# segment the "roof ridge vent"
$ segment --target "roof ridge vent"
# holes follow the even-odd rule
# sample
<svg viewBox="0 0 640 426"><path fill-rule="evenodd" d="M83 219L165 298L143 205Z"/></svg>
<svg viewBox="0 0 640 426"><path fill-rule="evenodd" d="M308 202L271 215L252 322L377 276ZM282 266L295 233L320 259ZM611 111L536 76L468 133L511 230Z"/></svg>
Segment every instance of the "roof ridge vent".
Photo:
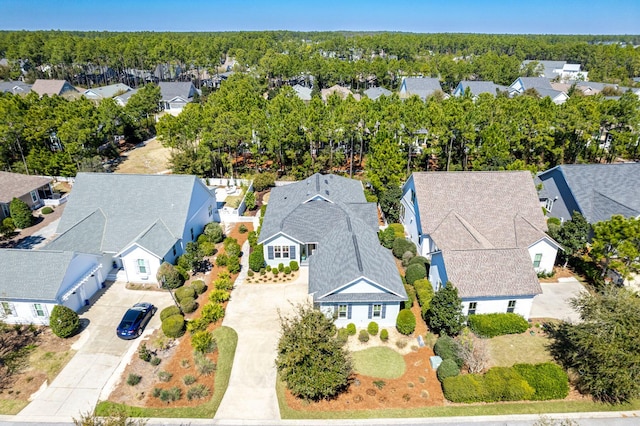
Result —
<svg viewBox="0 0 640 426"><path fill-rule="evenodd" d="M316 176L316 191L319 192L320 190L320 176L318 173Z"/></svg>
<svg viewBox="0 0 640 426"><path fill-rule="evenodd" d="M347 216L346 218L348 230L350 232L352 232L352 228L351 224L350 217Z"/></svg>
<svg viewBox="0 0 640 426"><path fill-rule="evenodd" d="M362 273L363 272L363 268L362 261L358 245L357 238L355 234L352 234L352 238L355 251L356 258L359 271Z"/></svg>

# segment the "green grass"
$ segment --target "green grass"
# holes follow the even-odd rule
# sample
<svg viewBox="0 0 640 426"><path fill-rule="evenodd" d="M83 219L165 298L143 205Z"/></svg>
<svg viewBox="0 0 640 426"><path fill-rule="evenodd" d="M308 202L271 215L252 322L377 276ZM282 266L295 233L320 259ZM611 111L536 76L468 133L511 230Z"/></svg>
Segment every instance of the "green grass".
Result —
<svg viewBox="0 0 640 426"><path fill-rule="evenodd" d="M26 400L0 400L0 415L14 415L20 412L23 408L27 406L29 402Z"/></svg>
<svg viewBox="0 0 640 426"><path fill-rule="evenodd" d="M523 414L543 414L577 412L587 412L628 411L640 409L640 398L627 404L614 405L585 401L553 401L535 402L480 404L476 405L429 407L410 409L383 409L336 411L298 411L287 407L285 399L285 384L278 379L276 386L281 419L349 419L376 418L443 417L466 416Z"/></svg>
<svg viewBox="0 0 640 426"><path fill-rule="evenodd" d="M398 353L390 348L382 347L373 347L361 351L353 352L352 356L354 363L354 370L358 373L370 377L391 379L400 377L405 373L406 365L403 357Z"/></svg>
<svg viewBox="0 0 640 426"><path fill-rule="evenodd" d="M212 332L217 341L219 353L213 394L210 400L196 407L156 408L152 408L134 407L107 401L100 402L96 407L95 414L99 416L107 416L114 412L124 410L129 417L164 418L212 418L215 414L227 389L228 385L236 349L238 337L236 332L231 328L222 326Z"/></svg>
<svg viewBox="0 0 640 426"><path fill-rule="evenodd" d="M532 336L527 333L526 334L498 336L487 340L488 347L491 358L491 366L511 366L517 363L531 363L531 364L554 361L546 347L549 342L548 338L538 335Z"/></svg>
<svg viewBox="0 0 640 426"><path fill-rule="evenodd" d="M50 383L66 365L77 352L74 350L68 350L63 352L47 352L35 351L30 357L29 364L36 370L45 372L47 374L47 378Z"/></svg>

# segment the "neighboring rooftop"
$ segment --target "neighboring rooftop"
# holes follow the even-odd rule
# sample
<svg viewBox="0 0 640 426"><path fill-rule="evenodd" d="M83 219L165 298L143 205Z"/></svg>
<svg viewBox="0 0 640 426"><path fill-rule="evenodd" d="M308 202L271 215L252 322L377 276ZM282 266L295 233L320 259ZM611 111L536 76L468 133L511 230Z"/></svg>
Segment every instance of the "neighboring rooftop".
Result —
<svg viewBox="0 0 640 426"><path fill-rule="evenodd" d="M372 100L376 100L382 96L389 96L393 93L391 91L383 87L373 87L364 91L365 95Z"/></svg>
<svg viewBox="0 0 640 426"><path fill-rule="evenodd" d="M442 91L440 82L437 78L419 77L407 77L403 79L400 92L406 97L417 95L424 100L438 91Z"/></svg>
<svg viewBox="0 0 640 426"><path fill-rule="evenodd" d="M100 99L111 98L117 95L125 93L132 90L130 86L120 83L110 85L101 87L94 87L90 89L85 90L84 93L85 96Z"/></svg>
<svg viewBox="0 0 640 426"><path fill-rule="evenodd" d="M19 81L2 81L0 84L0 92L16 94L22 94L27 95L32 89L32 85Z"/></svg>
<svg viewBox="0 0 640 426"><path fill-rule="evenodd" d="M560 61L538 60L539 61L531 60L526 60L522 62L523 68L527 65L532 62L537 62L541 66L542 70L539 77L553 78L560 74L553 72L558 69L562 70L567 61Z"/></svg>
<svg viewBox="0 0 640 426"><path fill-rule="evenodd" d="M483 93L487 93L495 96L498 92L507 90L507 86L498 85L491 81L474 81L462 80L454 92L459 96L463 95L466 90L469 89L472 96L477 96Z"/></svg>
<svg viewBox="0 0 640 426"><path fill-rule="evenodd" d="M57 95L61 95L67 92L78 92L70 83L65 80L59 80L37 79L34 83L31 89L35 92L40 96L49 95L47 96Z"/></svg>
<svg viewBox="0 0 640 426"><path fill-rule="evenodd" d="M192 99L197 90L194 85L190 82L166 82L162 81L158 83L161 91L161 100L166 101L167 102L179 97L186 101Z"/></svg>
<svg viewBox="0 0 640 426"><path fill-rule="evenodd" d="M0 203L9 204L13 198L18 198L51 182L51 178L0 171Z"/></svg>

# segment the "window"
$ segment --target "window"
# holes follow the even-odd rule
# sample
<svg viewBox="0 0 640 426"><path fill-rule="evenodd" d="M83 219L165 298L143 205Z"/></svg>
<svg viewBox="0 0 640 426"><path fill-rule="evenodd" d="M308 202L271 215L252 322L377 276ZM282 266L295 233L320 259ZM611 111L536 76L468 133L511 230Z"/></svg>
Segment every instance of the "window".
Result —
<svg viewBox="0 0 640 426"><path fill-rule="evenodd" d="M534 268L538 268L539 267L541 263L542 255L541 253L537 253L539 254L535 254L534 260L533 264Z"/></svg>
<svg viewBox="0 0 640 426"><path fill-rule="evenodd" d="M516 305L516 300L510 300L508 303L507 313L513 313L515 309Z"/></svg>
<svg viewBox="0 0 640 426"><path fill-rule="evenodd" d="M208 210L209 217L211 217L213 212L213 208L212 205L209 205Z"/></svg>
<svg viewBox="0 0 640 426"><path fill-rule="evenodd" d="M7 302L2 302L2 316L14 316L15 314L14 304Z"/></svg>
<svg viewBox="0 0 640 426"><path fill-rule="evenodd" d="M347 311L348 313L347 305L338 305L338 318L347 318Z"/></svg>
<svg viewBox="0 0 640 426"><path fill-rule="evenodd" d="M194 238L194 232L192 227L190 230L191 239L193 242Z"/></svg>
<svg viewBox="0 0 640 426"><path fill-rule="evenodd" d="M38 317L43 317L45 316L45 312L43 306L40 304L34 304L33 306L35 313Z"/></svg>
<svg viewBox="0 0 640 426"><path fill-rule="evenodd" d="M382 305L380 304L374 304L373 307L373 314L372 312L373 318L381 318L382 312Z"/></svg>
<svg viewBox="0 0 640 426"><path fill-rule="evenodd" d="M274 246L274 254L275 258L281 258L282 256L282 247L280 246Z"/></svg>
<svg viewBox="0 0 640 426"><path fill-rule="evenodd" d="M10 212L9 208L7 204L2 203L0 206L2 209L3 215L6 217L10 217Z"/></svg>
<svg viewBox="0 0 640 426"><path fill-rule="evenodd" d="M283 246L282 249L282 257L285 258L289 258L289 246Z"/></svg>
<svg viewBox="0 0 640 426"><path fill-rule="evenodd" d="M38 200L37 192L35 191L31 191L30 193L33 203L36 203Z"/></svg>
<svg viewBox="0 0 640 426"><path fill-rule="evenodd" d="M552 208L553 208L554 200L549 198L545 200L545 208L547 212L551 212Z"/></svg>
<svg viewBox="0 0 640 426"><path fill-rule="evenodd" d="M174 257L176 256L177 252L176 248L177 247L173 246L172 251Z"/></svg>
<svg viewBox="0 0 640 426"><path fill-rule="evenodd" d="M143 259L138 259L137 261L138 273L141 274L145 274L147 273L147 269L145 260Z"/></svg>
<svg viewBox="0 0 640 426"><path fill-rule="evenodd" d="M470 302L468 308L468 314L466 315L472 315L476 314L477 304L477 302Z"/></svg>

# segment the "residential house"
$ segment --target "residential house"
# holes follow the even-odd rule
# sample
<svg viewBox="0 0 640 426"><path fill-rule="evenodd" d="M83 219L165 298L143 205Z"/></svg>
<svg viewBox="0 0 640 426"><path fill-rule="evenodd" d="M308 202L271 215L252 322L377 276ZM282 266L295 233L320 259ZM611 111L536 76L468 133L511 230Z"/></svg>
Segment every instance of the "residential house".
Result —
<svg viewBox="0 0 640 426"><path fill-rule="evenodd" d="M487 93L496 96L500 92L508 91L506 86L498 85L491 81L474 81L462 80L458 85L453 91L452 95L458 97L463 96L467 89L470 91L471 96L475 99L482 93Z"/></svg>
<svg viewBox="0 0 640 426"><path fill-rule="evenodd" d="M530 63L535 62L537 71L540 71L537 73L537 77L542 77L550 79L554 78L558 75L556 70L561 69L566 65L566 61L534 60L526 60L522 62L522 69L526 68Z"/></svg>
<svg viewBox="0 0 640 426"><path fill-rule="evenodd" d="M117 104L123 107L125 106L130 98L138 92L138 89L131 89L131 90L113 97Z"/></svg>
<svg viewBox="0 0 640 426"><path fill-rule="evenodd" d="M110 85L101 87L95 87L84 91L83 95L89 99L98 100L109 98L113 98L118 95L121 95L128 92L133 89L127 85L120 83Z"/></svg>
<svg viewBox="0 0 640 426"><path fill-rule="evenodd" d="M322 99L326 102L329 96L333 94L337 94L342 100L346 99L349 95L353 96L355 100L360 100L360 94L355 94L349 89L345 87L336 84L330 88L321 90L321 95Z"/></svg>
<svg viewBox="0 0 640 426"><path fill-rule="evenodd" d="M31 90L37 93L41 97L45 95L51 96L55 95L62 96L74 96L78 95L77 89L65 80L59 80L37 79L32 86Z"/></svg>
<svg viewBox="0 0 640 426"><path fill-rule="evenodd" d="M402 302L408 299L391 253L380 245L377 234L379 228L376 204L366 202L361 182L334 175L315 174L305 180L272 189L269 204L260 232L259 241L263 246L266 263L275 268L281 263L288 265L293 259L309 271L309 292L316 306L328 315L333 316L338 327L351 323L363 328L372 320L385 327L394 326Z"/></svg>
<svg viewBox="0 0 640 426"><path fill-rule="evenodd" d="M531 60L525 60L522 64L522 68L525 68L529 63L536 62L539 70L538 77L542 77L550 79L557 78L564 81L567 80L582 80L586 81L588 78L588 72L581 71L581 64L569 64L565 61L549 61L543 60L539 61Z"/></svg>
<svg viewBox="0 0 640 426"><path fill-rule="evenodd" d="M195 95L200 93L198 89L190 82L164 82L162 81L158 83L161 91L161 98L160 105L162 109L174 115L179 114L187 103L192 102Z"/></svg>
<svg viewBox="0 0 640 426"><path fill-rule="evenodd" d="M401 202L401 220L409 237L417 246L420 254L431 258L429 279L435 290L450 282L456 287L463 302L465 314L500 312L514 312L528 318L533 297L542 292L536 274L552 271L559 245L545 233L547 229L532 177L528 171L509 172L427 172L413 173L404 186Z"/></svg>
<svg viewBox="0 0 640 426"><path fill-rule="evenodd" d="M385 97L391 96L392 92L387 89L383 87L372 87L364 91L364 95L368 97L370 99L374 101L378 99L382 96L387 96Z"/></svg>
<svg viewBox="0 0 640 426"><path fill-rule="evenodd" d="M91 296L101 288L105 277L99 261L99 256L65 251L0 249L0 318L7 323L29 323L49 325L49 315L55 305L64 305L75 311L87 304Z"/></svg>
<svg viewBox="0 0 640 426"><path fill-rule="evenodd" d="M33 210L40 208L43 204L43 200L51 197L53 192L50 184L51 178L0 171L0 221L5 218L10 216L9 206L14 197L23 201Z"/></svg>
<svg viewBox="0 0 640 426"><path fill-rule="evenodd" d="M568 99L568 95L561 91L555 90L551 85L551 79L540 77L519 77L509 86L508 90L511 96L521 94L528 90L534 90L543 98L548 96L552 101L554 103L559 105L564 103Z"/></svg>
<svg viewBox="0 0 640 426"><path fill-rule="evenodd" d="M408 98L414 95L419 96L423 101L437 92L443 92L440 82L437 78L417 77L405 77L402 81L399 94L401 98Z"/></svg>
<svg viewBox="0 0 640 426"><path fill-rule="evenodd" d="M68 202L57 229L58 236L45 247L50 250L72 251L99 255L101 266L113 276L120 269L120 278L129 282L148 282L155 283L157 270L163 261L173 263L184 251L187 243L196 239L208 222L219 220L214 192L209 190L201 180L194 176L184 175L136 175L93 173L78 173Z"/></svg>
<svg viewBox="0 0 640 426"><path fill-rule="evenodd" d="M292 87L296 94L298 98L299 98L305 102L310 102L312 97L312 90L311 88L305 87L299 84L297 84Z"/></svg>
<svg viewBox="0 0 640 426"><path fill-rule="evenodd" d="M0 83L0 93L10 93L14 94L25 95L29 93L32 89L32 85L27 84L21 81L4 81Z"/></svg>
<svg viewBox="0 0 640 426"><path fill-rule="evenodd" d="M548 216L558 218L562 221L570 220L572 213L576 211L582 214L588 222L592 224L610 219L612 215L619 214L628 217L640 217L640 163L625 163L621 164L588 164L560 165L538 174L536 181L543 186L539 193L540 203L544 206Z"/></svg>

